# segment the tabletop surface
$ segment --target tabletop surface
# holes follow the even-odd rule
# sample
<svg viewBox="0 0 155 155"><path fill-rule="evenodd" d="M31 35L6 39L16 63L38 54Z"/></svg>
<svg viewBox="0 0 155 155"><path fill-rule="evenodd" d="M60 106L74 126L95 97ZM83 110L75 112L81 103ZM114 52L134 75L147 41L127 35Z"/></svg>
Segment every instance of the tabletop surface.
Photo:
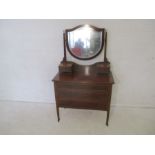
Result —
<svg viewBox="0 0 155 155"><path fill-rule="evenodd" d="M55 77L54 77L52 81L57 82L74 82L89 83L101 83L110 84L114 84L114 82L113 78L112 73L104 75L91 74L90 76L90 74L86 74L72 73L57 73Z"/></svg>

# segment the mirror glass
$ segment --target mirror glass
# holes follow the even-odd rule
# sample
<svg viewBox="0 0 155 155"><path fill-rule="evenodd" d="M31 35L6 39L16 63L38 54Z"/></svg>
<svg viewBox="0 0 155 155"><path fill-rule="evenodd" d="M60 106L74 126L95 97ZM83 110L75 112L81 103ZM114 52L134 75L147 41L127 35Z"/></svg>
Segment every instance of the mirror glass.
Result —
<svg viewBox="0 0 155 155"><path fill-rule="evenodd" d="M79 59L90 59L98 55L102 48L103 42L102 44L103 33L102 31L98 31L93 28L86 25L87 26L83 26L71 31L67 32L67 37L68 49L71 54L75 57Z"/></svg>

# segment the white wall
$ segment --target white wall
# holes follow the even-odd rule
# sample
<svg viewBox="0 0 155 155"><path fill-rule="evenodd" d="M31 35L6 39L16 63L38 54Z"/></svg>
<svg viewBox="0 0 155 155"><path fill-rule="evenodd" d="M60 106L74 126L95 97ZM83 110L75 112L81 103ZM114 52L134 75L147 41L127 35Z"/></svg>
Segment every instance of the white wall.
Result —
<svg viewBox="0 0 155 155"><path fill-rule="evenodd" d="M58 71L58 65L63 57L63 50L62 33L64 29L71 28L80 24L89 24L100 27L105 27L108 32L108 57L111 62L111 67L114 75L115 83L112 98L112 104L116 105L141 106L155 106L155 82L154 84L155 76L155 20L0 20L0 100L17 100L22 101L47 102L55 102L53 87L51 80ZM101 55L97 58L102 59Z"/></svg>

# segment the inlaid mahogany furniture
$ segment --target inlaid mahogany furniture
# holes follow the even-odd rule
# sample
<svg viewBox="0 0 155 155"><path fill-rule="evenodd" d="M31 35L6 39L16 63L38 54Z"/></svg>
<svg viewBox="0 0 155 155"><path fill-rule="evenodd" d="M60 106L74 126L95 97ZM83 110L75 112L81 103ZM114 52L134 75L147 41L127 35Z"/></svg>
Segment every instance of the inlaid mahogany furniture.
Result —
<svg viewBox="0 0 155 155"><path fill-rule="evenodd" d="M112 86L114 82L112 74L110 71L110 63L107 59L106 54L106 47L107 33L105 29L98 28L90 25L81 25L74 28L65 30L63 35L64 43L64 57L62 61L59 66L59 71L53 79L55 92L56 106L58 121L60 120L59 111L59 107L69 108L86 109L107 111L106 125L108 125L109 116L110 108L110 103L112 91ZM104 53L104 57L102 62L97 62L92 65L83 65L67 60L66 56L66 52L69 52L70 55L77 59L85 61L90 60L98 56L102 51L102 49Z"/></svg>

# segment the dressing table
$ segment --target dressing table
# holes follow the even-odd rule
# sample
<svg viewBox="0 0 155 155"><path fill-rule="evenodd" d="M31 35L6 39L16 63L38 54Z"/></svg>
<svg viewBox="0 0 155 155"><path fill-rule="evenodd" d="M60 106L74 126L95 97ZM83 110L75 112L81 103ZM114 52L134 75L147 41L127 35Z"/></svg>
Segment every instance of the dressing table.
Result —
<svg viewBox="0 0 155 155"><path fill-rule="evenodd" d="M63 34L64 51L64 55L63 59L60 63L59 67L59 71L53 79L54 85L56 103L57 117L59 122L60 118L59 113L59 108L63 107L66 108L86 109L95 110L101 110L107 112L106 125L108 126L109 117L110 109L110 103L112 91L112 86L114 82L112 74L110 70L110 63L106 57L107 35L107 31L103 28L98 28L94 26L90 25L80 25L71 29L66 29ZM82 61L87 61L97 57L104 51L104 56L103 60L95 63L91 65L83 65L67 60L66 52L69 52L70 56Z"/></svg>

